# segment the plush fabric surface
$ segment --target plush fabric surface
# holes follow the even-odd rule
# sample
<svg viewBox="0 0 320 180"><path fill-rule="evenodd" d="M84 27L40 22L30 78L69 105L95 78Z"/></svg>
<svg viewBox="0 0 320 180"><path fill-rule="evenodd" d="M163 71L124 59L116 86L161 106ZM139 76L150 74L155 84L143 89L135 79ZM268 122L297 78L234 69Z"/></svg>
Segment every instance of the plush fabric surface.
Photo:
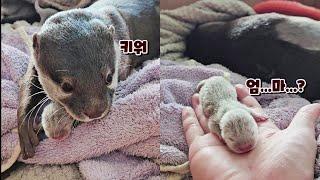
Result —
<svg viewBox="0 0 320 180"><path fill-rule="evenodd" d="M22 180L20 179L27 180L44 180L42 179L51 180L55 180L59 179L68 180L80 180L84 179L80 173L78 169L77 165L73 164L74 165L65 165L61 166L57 165L53 166L49 165L42 165L44 166L38 165L34 165L22 166L18 167L15 171L11 172L9 176L5 179L10 180Z"/></svg>

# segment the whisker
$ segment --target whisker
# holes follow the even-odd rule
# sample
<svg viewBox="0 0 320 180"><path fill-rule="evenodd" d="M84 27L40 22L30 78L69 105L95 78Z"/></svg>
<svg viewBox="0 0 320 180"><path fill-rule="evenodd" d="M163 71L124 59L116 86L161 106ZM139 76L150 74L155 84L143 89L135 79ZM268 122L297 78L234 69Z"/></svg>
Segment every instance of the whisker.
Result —
<svg viewBox="0 0 320 180"><path fill-rule="evenodd" d="M37 105L34 106L33 108L29 110L29 112L25 115L24 121L27 117L30 114L31 115L37 106L47 99L47 97L44 97L43 99L41 99L41 101L39 101ZM30 114L31 113L31 114Z"/></svg>
<svg viewBox="0 0 320 180"><path fill-rule="evenodd" d="M59 125L60 121L68 115L66 114L62 116L58 121L57 125Z"/></svg>
<svg viewBox="0 0 320 180"><path fill-rule="evenodd" d="M51 114L49 118L50 118L56 113L64 108L65 107L62 107L60 108Z"/></svg>
<svg viewBox="0 0 320 180"><path fill-rule="evenodd" d="M49 119L55 114L64 108L65 107L62 107L58 109L51 114L49 118L48 116ZM55 130L54 132L54 137L55 135ZM55 129L56 129L56 128L55 127Z"/></svg>
<svg viewBox="0 0 320 180"><path fill-rule="evenodd" d="M36 118L41 108L49 99L48 97L39 107L34 117L33 123L35 123ZM29 119L30 119L30 118L29 117Z"/></svg>
<svg viewBox="0 0 320 180"><path fill-rule="evenodd" d="M33 83L33 82L30 81L31 84L37 88L41 90L43 90L43 88L41 88Z"/></svg>
<svg viewBox="0 0 320 180"><path fill-rule="evenodd" d="M123 67L127 68L128 67L132 67L132 65L121 65L121 67Z"/></svg>
<svg viewBox="0 0 320 180"><path fill-rule="evenodd" d="M63 70L56 70L56 72L68 72L70 70L65 69Z"/></svg>
<svg viewBox="0 0 320 180"><path fill-rule="evenodd" d="M37 106L41 105L44 105L42 104L46 102L50 99L46 97L40 101L36 106L32 108L33 110L32 111L28 116L28 120L27 118L28 124L28 129L29 131L29 127L30 119L33 113ZM42 107L40 106L38 110L39 112L39 109ZM26 115L25 120L27 117ZM33 123L32 126L33 128Z"/></svg>
<svg viewBox="0 0 320 180"><path fill-rule="evenodd" d="M22 125L25 120L30 113L32 114L32 113L37 106L44 101L47 97L45 97L41 100L40 100L38 104L28 111L28 113L27 113L22 121L21 125ZM21 126L19 127L21 128Z"/></svg>
<svg viewBox="0 0 320 180"><path fill-rule="evenodd" d="M38 130L36 134L37 136L42 128L43 129L41 122Z"/></svg>
<svg viewBox="0 0 320 180"><path fill-rule="evenodd" d="M62 116L58 121L58 122L55 127L54 134L59 125L62 119L66 117L68 115L66 114Z"/></svg>
<svg viewBox="0 0 320 180"><path fill-rule="evenodd" d="M41 93L45 94L45 91L40 91L38 92L33 94L27 97L28 98L30 98L38 94L42 94Z"/></svg>
<svg viewBox="0 0 320 180"><path fill-rule="evenodd" d="M40 77L35 75L30 75L33 77L38 77L36 78Z"/></svg>

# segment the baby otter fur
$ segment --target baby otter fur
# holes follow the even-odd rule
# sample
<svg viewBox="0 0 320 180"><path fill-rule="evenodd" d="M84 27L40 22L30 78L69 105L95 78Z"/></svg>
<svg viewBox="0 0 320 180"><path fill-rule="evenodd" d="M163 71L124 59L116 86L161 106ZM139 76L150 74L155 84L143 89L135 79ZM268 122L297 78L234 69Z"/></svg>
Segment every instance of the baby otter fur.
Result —
<svg viewBox="0 0 320 180"><path fill-rule="evenodd" d="M204 114L208 119L208 124L209 130L219 136L233 152L239 153L243 153L249 151L254 148L258 140L258 127L255 119L258 120L263 119L262 115L255 113L250 109L244 105L240 103L237 99L237 94L235 89L231 83L225 77L219 76L215 76L208 79L201 81L198 85L197 90L199 93L200 98L200 102L202 106Z"/></svg>

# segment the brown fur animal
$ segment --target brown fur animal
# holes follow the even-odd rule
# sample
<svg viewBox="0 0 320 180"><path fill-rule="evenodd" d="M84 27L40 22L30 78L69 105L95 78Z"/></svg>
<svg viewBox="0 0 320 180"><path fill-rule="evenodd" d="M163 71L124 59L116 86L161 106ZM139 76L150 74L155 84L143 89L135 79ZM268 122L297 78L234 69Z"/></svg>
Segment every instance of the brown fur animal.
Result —
<svg viewBox="0 0 320 180"><path fill-rule="evenodd" d="M60 12L48 18L38 33L33 36L34 59L30 61L27 72L23 78L20 85L20 99L18 111L18 122L21 151L24 159L34 156L34 151L35 147L39 142L36 134L32 127L32 119L40 113L39 109L49 102L49 107L45 109L43 113L46 114L46 110L55 111L62 108L64 110L52 116L44 115L42 121L54 123L57 118L64 112L71 116L71 118L81 121L87 122L104 117L109 111L114 93L119 78L123 80L129 75L131 70L137 65L148 59L151 59L159 56L159 13L156 8L158 1L152 0L148 1L130 0L99 0L88 8L71 10ZM149 48L149 54L140 56L130 55L121 55L119 47L119 40L123 39L137 39L148 40ZM48 135L53 132L47 132Z"/></svg>

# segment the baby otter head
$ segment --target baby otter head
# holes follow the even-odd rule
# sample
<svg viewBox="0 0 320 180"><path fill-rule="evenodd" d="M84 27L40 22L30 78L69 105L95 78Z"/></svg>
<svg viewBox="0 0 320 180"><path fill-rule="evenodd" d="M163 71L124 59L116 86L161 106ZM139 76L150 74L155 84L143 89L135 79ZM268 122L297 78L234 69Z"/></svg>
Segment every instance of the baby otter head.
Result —
<svg viewBox="0 0 320 180"><path fill-rule="evenodd" d="M255 146L257 142L258 138L258 127L254 119L250 113L248 111L241 108L237 108L229 111L224 114L221 120L220 125L221 131L221 135L227 145L233 152L240 153L244 153L249 151L253 149Z"/></svg>
<svg viewBox="0 0 320 180"><path fill-rule="evenodd" d="M72 117L80 121L89 121L104 117L108 112L110 108L114 91L117 85L118 79L118 64L119 54L117 44L114 39L114 30L113 26L107 26L108 22L85 11L77 9L69 11L58 13L47 20L40 31L33 36L33 41L35 60L35 65L39 76L39 80L43 88L51 99L61 104Z"/></svg>

